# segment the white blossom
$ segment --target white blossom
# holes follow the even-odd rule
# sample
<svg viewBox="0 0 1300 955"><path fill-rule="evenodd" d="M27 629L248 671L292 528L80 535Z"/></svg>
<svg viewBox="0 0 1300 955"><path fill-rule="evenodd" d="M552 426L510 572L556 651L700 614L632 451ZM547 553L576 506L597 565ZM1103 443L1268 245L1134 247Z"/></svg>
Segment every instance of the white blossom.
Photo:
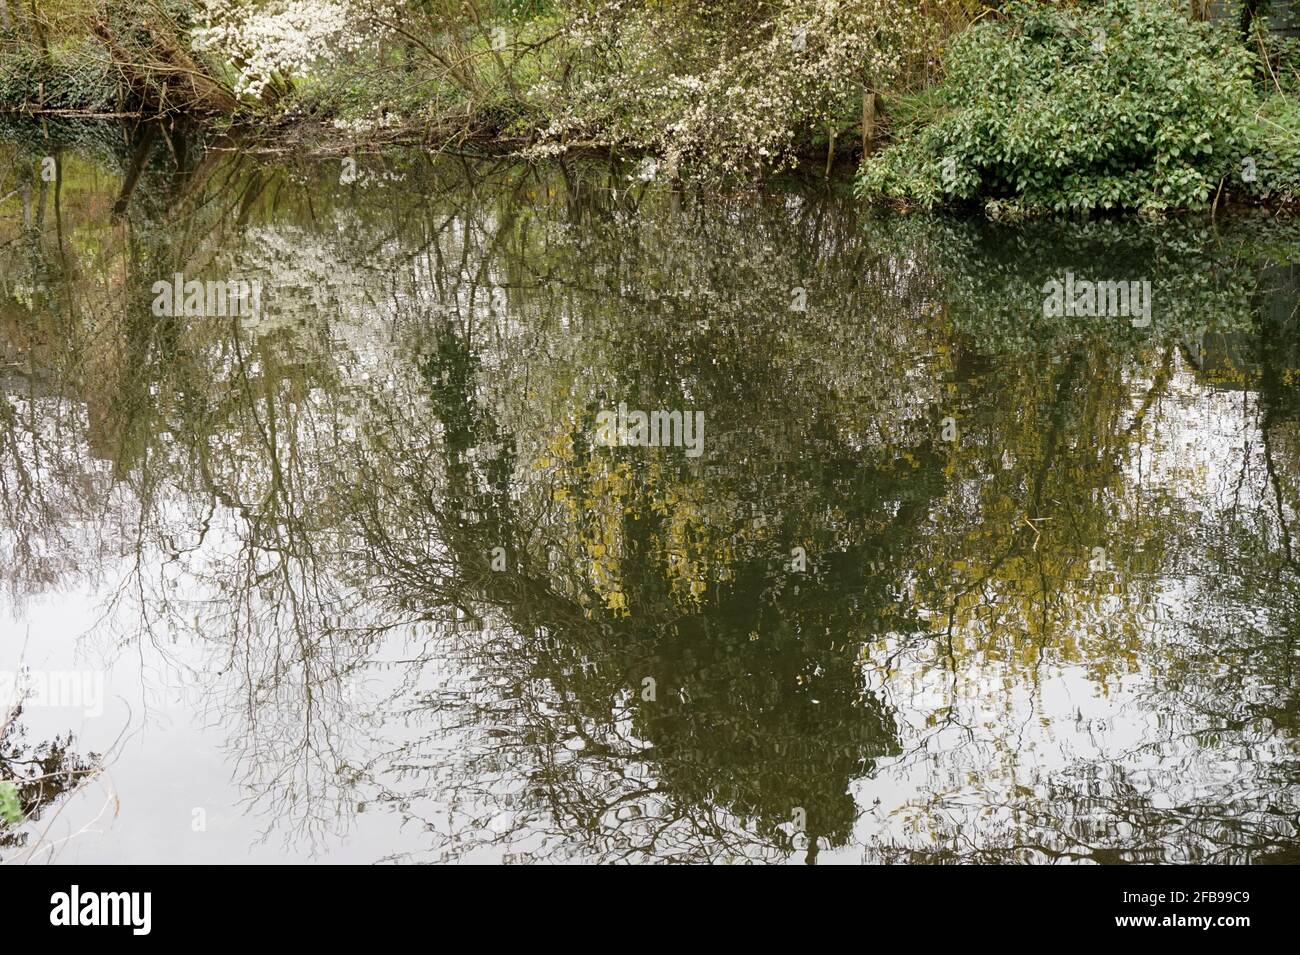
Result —
<svg viewBox="0 0 1300 955"><path fill-rule="evenodd" d="M215 54L230 64L237 74L234 86L236 94L251 99L259 98L278 76L291 79L304 76L327 58L356 53L372 45L379 32L379 22L392 17L391 3L361 3L357 0L270 0L257 4L232 0L200 0L199 18L202 24L192 29L191 40L195 51Z"/></svg>

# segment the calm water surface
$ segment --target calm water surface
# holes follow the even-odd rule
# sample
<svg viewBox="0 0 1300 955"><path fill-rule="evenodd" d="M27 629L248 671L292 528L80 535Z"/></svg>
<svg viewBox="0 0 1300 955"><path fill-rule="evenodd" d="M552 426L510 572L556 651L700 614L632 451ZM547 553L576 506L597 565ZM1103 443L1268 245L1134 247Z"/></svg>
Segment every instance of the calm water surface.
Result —
<svg viewBox="0 0 1300 955"><path fill-rule="evenodd" d="M1266 218L998 227L920 217L871 220L851 201L808 186L730 197L672 193L600 164L542 168L407 153L359 158L359 180L341 185L339 162L258 158L158 134L26 129L0 141L0 672L83 677L101 699L28 700L0 744L0 766L73 770L102 754L108 771L77 792L26 792L37 822L0 833L0 858L92 862L393 861L1300 862L1300 338L1300 225ZM1151 282L1152 318L1044 318L1042 285L1075 277ZM154 316L152 283L175 275L262 282L261 313L234 318ZM597 416L619 407L704 414L700 449L602 445Z"/></svg>

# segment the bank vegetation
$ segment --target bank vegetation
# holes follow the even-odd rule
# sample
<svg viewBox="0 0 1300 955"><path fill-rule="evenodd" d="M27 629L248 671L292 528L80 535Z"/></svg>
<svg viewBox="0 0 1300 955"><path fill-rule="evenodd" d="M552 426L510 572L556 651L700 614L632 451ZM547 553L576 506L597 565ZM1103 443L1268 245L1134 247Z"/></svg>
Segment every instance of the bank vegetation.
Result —
<svg viewBox="0 0 1300 955"><path fill-rule="evenodd" d="M1286 205L1296 198L1300 164L1300 10L1294 0L1116 0L986 3L972 0L181 0L0 0L0 114L154 117L242 129L282 146L339 151L397 143L504 151L535 161L591 151L638 158L640 178L744 185L799 166L825 175L858 169L857 191L875 205L969 208L1004 217L1119 210L1158 212L1244 201Z"/></svg>

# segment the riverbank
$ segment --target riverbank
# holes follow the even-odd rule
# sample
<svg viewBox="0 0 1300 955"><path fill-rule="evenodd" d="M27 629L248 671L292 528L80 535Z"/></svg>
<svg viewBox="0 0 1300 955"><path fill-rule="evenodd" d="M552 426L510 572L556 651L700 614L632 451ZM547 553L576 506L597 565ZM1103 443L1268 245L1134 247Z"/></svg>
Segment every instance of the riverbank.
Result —
<svg viewBox="0 0 1300 955"><path fill-rule="evenodd" d="M534 159L594 150L658 158L668 175L751 181L814 156L836 158L852 153L868 69L883 53L867 17L895 0L850 5L836 14L787 3L755 32L749 13L736 4L699 14L679 5L644 10L622 2L590 4L470 3L454 14L436 15L420 4L314 0L260 4L202 0L161 3L143 0L108 7L84 0L56 0L48 8L0 27L0 114L187 116L314 151L363 144L477 145ZM887 44L894 59L907 47L916 75L923 80L946 30L926 29ZM737 55L735 62L718 62L728 49Z"/></svg>
<svg viewBox="0 0 1300 955"><path fill-rule="evenodd" d="M404 0L130 0L49 0L38 13L7 0L0 8L0 115L183 118L265 150L340 155L405 145L512 155L530 161L592 152L641 160L639 177L735 189L793 169L859 169L858 193L865 202L900 207L945 207L997 217L1217 210L1229 202L1293 208L1300 193L1300 41L1273 34L1264 19L1203 22L1172 3L1126 0L1069 6L1017 3L994 9L964 0L854 0L840 3L780 2L758 13L739 3L640 5L625 1L468 3L448 13Z"/></svg>

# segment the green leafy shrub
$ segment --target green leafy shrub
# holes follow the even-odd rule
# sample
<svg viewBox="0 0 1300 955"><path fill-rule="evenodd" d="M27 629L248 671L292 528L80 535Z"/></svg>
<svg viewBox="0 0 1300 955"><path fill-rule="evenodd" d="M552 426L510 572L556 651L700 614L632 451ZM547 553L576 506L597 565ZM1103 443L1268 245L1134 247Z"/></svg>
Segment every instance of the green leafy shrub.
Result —
<svg viewBox="0 0 1300 955"><path fill-rule="evenodd" d="M1244 166L1240 185L1235 187L1253 197L1288 202L1300 201L1300 99L1276 94L1266 101L1255 116L1249 131L1250 144L1247 157L1252 168L1248 176Z"/></svg>
<svg viewBox="0 0 1300 955"><path fill-rule="evenodd" d="M993 214L1031 214L1133 209L1151 212L1204 205L1249 153L1256 95L1252 86L1254 58L1226 32L1189 20L1172 6L1148 0L1110 0L1095 5L1066 8L1022 2L1010 6L1001 20L977 24L957 37L949 51L943 93L948 109L938 120L865 162L857 187L863 197L910 200L926 206L983 202Z"/></svg>
<svg viewBox="0 0 1300 955"><path fill-rule="evenodd" d="M19 801L17 788L11 782L0 782L0 821L9 825L16 825L22 820L23 815Z"/></svg>
<svg viewBox="0 0 1300 955"><path fill-rule="evenodd" d="M1251 47L1260 49L1262 58L1266 57L1267 61L1263 64L1265 77L1275 88L1292 96L1300 95L1300 36L1290 36L1264 29L1258 20L1252 30ZM1296 16L1300 16L1299 8Z"/></svg>

